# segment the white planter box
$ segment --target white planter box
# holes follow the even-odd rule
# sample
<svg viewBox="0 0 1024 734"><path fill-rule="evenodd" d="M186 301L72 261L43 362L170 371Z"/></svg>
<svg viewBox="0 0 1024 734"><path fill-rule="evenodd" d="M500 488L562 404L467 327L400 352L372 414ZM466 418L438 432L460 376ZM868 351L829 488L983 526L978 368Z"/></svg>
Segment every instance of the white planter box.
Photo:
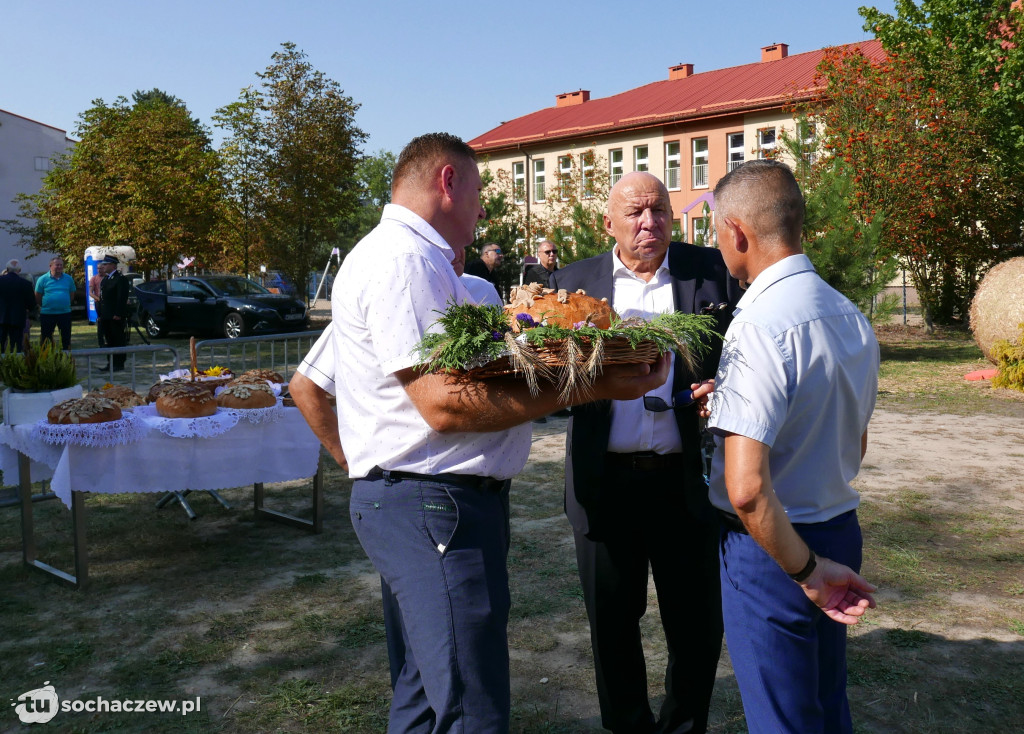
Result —
<svg viewBox="0 0 1024 734"><path fill-rule="evenodd" d="M9 388L3 391L3 423L13 425L37 422L46 417L47 413L51 407L63 401L82 397L83 389L81 384L67 388L48 392L16 392Z"/></svg>

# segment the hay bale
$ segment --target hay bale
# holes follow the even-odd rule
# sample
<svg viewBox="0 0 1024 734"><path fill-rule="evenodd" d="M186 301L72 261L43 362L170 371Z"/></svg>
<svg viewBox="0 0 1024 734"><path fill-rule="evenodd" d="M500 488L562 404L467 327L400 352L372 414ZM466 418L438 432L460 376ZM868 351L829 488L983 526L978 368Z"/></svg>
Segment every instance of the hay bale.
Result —
<svg viewBox="0 0 1024 734"><path fill-rule="evenodd" d="M976 342L988 360L995 363L991 345L1002 339L1013 341L1020 337L1020 325L1024 320L1024 257L1018 257L1006 261L992 268L983 278L970 307L970 327Z"/></svg>

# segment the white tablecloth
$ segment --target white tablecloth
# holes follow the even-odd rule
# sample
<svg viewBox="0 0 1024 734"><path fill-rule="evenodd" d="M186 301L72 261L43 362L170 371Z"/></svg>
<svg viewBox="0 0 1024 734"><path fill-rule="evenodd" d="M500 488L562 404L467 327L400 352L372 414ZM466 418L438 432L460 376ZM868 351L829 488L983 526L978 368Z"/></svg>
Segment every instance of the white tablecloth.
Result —
<svg viewBox="0 0 1024 734"><path fill-rule="evenodd" d="M72 490L113 494L122 493L225 489L257 483L270 483L311 477L316 474L320 444L296 408L286 408L276 422L254 424L244 420L222 435L206 438L174 438L152 429L139 442L111 447L53 446L27 440L33 425L0 426L0 466L7 484L15 483L17 475L16 449L33 459L33 481L44 479L52 472L51 490L70 508Z"/></svg>

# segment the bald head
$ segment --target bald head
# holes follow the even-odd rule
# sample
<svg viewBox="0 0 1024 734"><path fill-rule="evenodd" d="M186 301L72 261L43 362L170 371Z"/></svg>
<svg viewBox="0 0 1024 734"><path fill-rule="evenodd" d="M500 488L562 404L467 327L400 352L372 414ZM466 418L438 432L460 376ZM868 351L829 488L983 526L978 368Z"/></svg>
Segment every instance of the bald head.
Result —
<svg viewBox="0 0 1024 734"><path fill-rule="evenodd" d="M670 241L672 212L668 191L660 180L647 172L633 172L624 176L612 187L604 220L606 230L615 240L617 254L624 264L639 275L652 275L663 262Z"/></svg>

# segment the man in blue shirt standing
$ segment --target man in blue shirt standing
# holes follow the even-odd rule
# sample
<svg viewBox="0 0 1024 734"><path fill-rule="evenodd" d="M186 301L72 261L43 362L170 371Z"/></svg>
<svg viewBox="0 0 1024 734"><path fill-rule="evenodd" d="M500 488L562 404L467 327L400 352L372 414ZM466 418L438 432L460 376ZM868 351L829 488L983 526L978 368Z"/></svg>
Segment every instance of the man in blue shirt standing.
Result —
<svg viewBox="0 0 1024 734"><path fill-rule="evenodd" d="M715 223L719 247L731 274L747 286L727 331L712 401L709 428L719 437L711 481L711 501L721 513L724 529L720 545L723 615L726 637L750 732L852 732L846 689L846 627L875 605L872 586L860 574L862 539L856 513L860 495L849 485L858 472L867 444L867 428L876 400L879 351L872 327L858 309L819 277L800 246L805 203L792 172L783 163L759 160L746 163L724 177L715 189Z"/></svg>
<svg viewBox="0 0 1024 734"><path fill-rule="evenodd" d="M40 306L40 340L52 339L54 330L59 329L61 337L61 343L64 350L70 350L71 328L71 305L74 299L76 287L72 278L64 272L64 261L59 255L51 259L49 272L39 277L35 285L36 299Z"/></svg>

